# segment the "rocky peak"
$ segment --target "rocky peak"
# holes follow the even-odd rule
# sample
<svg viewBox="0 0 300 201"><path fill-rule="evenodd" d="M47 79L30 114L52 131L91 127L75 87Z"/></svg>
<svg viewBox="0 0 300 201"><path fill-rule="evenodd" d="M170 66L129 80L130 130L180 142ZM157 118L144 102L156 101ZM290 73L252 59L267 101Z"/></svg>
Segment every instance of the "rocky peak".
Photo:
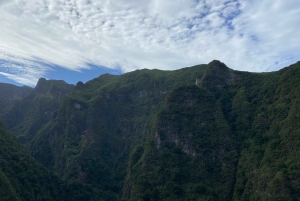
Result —
<svg viewBox="0 0 300 201"><path fill-rule="evenodd" d="M84 87L84 83L81 81L77 82L77 83L75 87L75 90L79 90L83 88Z"/></svg>
<svg viewBox="0 0 300 201"><path fill-rule="evenodd" d="M40 93L45 93L46 91L46 86L47 80L44 78L40 78L38 81L38 82L34 90L35 92Z"/></svg>
<svg viewBox="0 0 300 201"><path fill-rule="evenodd" d="M239 80L239 76L233 70L229 68L223 63L217 60L213 60L213 61L209 63L207 68L201 79L197 78L196 81L196 85L200 87L202 87L213 93L217 92L225 86L228 85L235 83L235 81Z"/></svg>
<svg viewBox="0 0 300 201"><path fill-rule="evenodd" d="M45 94L49 93L55 95L53 94L58 94L63 96L68 93L72 91L74 91L75 87L74 85L66 83L65 81L61 80L47 80L44 78L40 78L34 90L35 93L40 93Z"/></svg>

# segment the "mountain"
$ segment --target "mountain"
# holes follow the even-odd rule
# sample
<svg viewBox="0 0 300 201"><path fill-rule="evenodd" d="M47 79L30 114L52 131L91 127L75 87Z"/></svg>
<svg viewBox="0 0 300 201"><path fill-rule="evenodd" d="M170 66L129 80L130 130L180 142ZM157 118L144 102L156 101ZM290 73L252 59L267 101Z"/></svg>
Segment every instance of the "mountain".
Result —
<svg viewBox="0 0 300 201"><path fill-rule="evenodd" d="M84 196L84 200L236 200L299 200L300 194L300 137L299 111L300 89L300 62L276 72L264 73L241 72L230 69L222 62L215 60L206 65L200 65L173 71L150 70L144 69L124 74L119 76L106 74L85 83L80 82L58 99L56 91L47 90L41 83L52 83L42 79L31 93L22 99L26 113L19 110L15 115L19 114L21 120L12 116L6 116L14 124L10 129L26 147L32 156L46 168L59 176L69 192L75 191L73 198ZM35 123L42 118L46 111L51 111L51 115L42 123ZM37 95L44 98L45 95L53 97L39 102L32 97ZM34 128L31 133L21 127ZM50 107L51 100L55 100L55 107Z"/></svg>
<svg viewBox="0 0 300 201"><path fill-rule="evenodd" d="M2 114L4 113L11 108L13 104L19 100L23 99L24 97L30 93L33 89L29 87L25 86L21 87L10 84L2 83L0 83L0 114Z"/></svg>
<svg viewBox="0 0 300 201"><path fill-rule="evenodd" d="M5 90L10 92L10 97L18 97L18 99L11 103L11 108L4 110L3 107L0 110L5 112L0 113L0 118L3 122L6 127L14 134L21 143L25 144L29 142L35 135L38 130L45 124L50 121L55 111L58 110L60 103L65 95L75 89L74 85L67 84L67 83L61 80L46 80L45 78L41 78L34 89L30 89L25 88L27 93L23 93L23 94L19 92L15 93L11 89L6 86L2 86L1 90Z"/></svg>
<svg viewBox="0 0 300 201"><path fill-rule="evenodd" d="M125 177L129 154L136 145L142 145L148 133L149 128L153 119L163 103L164 99L170 90L177 86L186 85L193 85L196 77L204 72L206 65L202 65L171 72L156 70L140 70L120 76L103 75L85 84L77 84L75 92L66 95L55 117L51 122L38 132L36 136L32 141L29 149L32 155L40 162L51 170L57 172L64 178L73 178L96 187L98 195L105 200L113 200L120 199Z"/></svg>
<svg viewBox="0 0 300 201"><path fill-rule="evenodd" d="M0 201L30 201L34 200L38 201L75 200L84 200L85 198L89 198L89 191L92 191L88 187L78 184L63 183L58 177L52 174L45 168L34 160L29 154L19 143L12 134L11 134L6 130L1 122L0 123L0 165Z"/></svg>
<svg viewBox="0 0 300 201"><path fill-rule="evenodd" d="M299 200L299 153L300 140L298 104L299 100L299 90L300 62L278 72L266 73L250 73L233 71L220 62L214 60L208 66L203 76L197 80L198 90L193 86L175 89L167 99L164 107L150 130L147 142L132 153L129 165L129 169L125 185L124 200Z"/></svg>
<svg viewBox="0 0 300 201"><path fill-rule="evenodd" d="M129 165L129 173L125 187L124 200L229 200L233 190L236 167L238 156L235 141L235 137L224 117L220 103L212 94L205 90L194 86L188 86L175 89L167 98L164 107L157 116L149 135L147 141L144 146L136 149L132 154Z"/></svg>

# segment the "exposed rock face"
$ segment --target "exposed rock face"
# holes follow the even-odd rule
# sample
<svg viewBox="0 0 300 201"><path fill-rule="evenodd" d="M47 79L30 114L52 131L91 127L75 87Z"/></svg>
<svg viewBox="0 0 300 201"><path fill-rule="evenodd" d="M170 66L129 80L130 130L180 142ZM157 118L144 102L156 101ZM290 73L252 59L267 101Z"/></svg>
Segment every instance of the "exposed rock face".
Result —
<svg viewBox="0 0 300 201"><path fill-rule="evenodd" d="M217 60L208 65L191 67L175 71L140 70L117 76L103 75L84 84L78 83L75 91L61 97L66 86L60 82L51 82L41 78L35 91L25 98L12 119L21 118L22 125L25 129L23 133L36 132L29 145L30 152L35 159L68 182L74 184L74 189L79 189L73 196L78 200L170 200L174 201L191 200L252 200L298 200L300 193L299 139L300 103L300 62L278 72L266 73L253 73L233 71ZM38 122L37 117L47 123L43 126ZM0 181L4 178L0 168ZM53 114L53 108L59 108Z"/></svg>
<svg viewBox="0 0 300 201"><path fill-rule="evenodd" d="M34 90L36 93L47 93L49 90L49 86L46 79L44 78L40 78L38 81L38 82Z"/></svg>
<svg viewBox="0 0 300 201"><path fill-rule="evenodd" d="M198 75L202 73L206 66L198 66L188 69L179 70L172 73L172 76L168 76L168 72L156 70L144 70L136 71L119 76L103 75L83 85L70 94L65 97L60 108L57 113L56 117L38 133L37 137L32 142L30 148L31 153L37 160L50 169L57 172L67 178L72 175L77 175L76 179L80 180L102 191L106 191L106 189L112 189L112 196L118 196L122 190L128 161L128 157L137 144L142 144L148 134L151 123L157 113L163 105L166 97L175 85L193 85L195 77L194 74ZM39 149L42 142L43 144L44 150ZM187 73L190 69L194 73Z"/></svg>
<svg viewBox="0 0 300 201"><path fill-rule="evenodd" d="M300 180L295 178L300 178L299 163L300 153L296 147L300 146L299 129L299 108L300 90L299 86L300 68L299 63L277 72L261 74L232 71L220 62L214 61L209 64L203 76L196 78L197 89L190 86L175 89L169 94L165 104L153 124L142 154L136 151L132 155L128 169L128 177L125 184L123 196L124 200L220 200L297 200L300 195Z"/></svg>
<svg viewBox="0 0 300 201"><path fill-rule="evenodd" d="M61 102L63 98L66 94L71 92L75 90L75 86L71 84L69 84L62 80L47 80L44 78L40 78L36 86L33 91L33 93L40 94L51 94L57 101Z"/></svg>
<svg viewBox="0 0 300 201"><path fill-rule="evenodd" d="M206 90L194 86L178 87L170 93L162 110L158 115L153 128L151 134L155 148L151 149L142 156L143 160L139 163L135 165L134 174L136 173L145 175L144 179L150 182L147 185L160 189L168 188L167 182L163 182L165 178L163 175L155 174L161 168L168 168L173 165L179 168L177 172L168 173L182 175L181 181L174 181L174 185L178 185L183 191L184 187L179 184L187 178L192 186L198 182L193 183L191 178L202 183L208 188L212 189L217 185L219 189L218 193L220 197L229 198L232 189L230 186L234 183L235 167L237 160L232 160L229 155L237 155L234 145L234 139L235 137L231 131L229 126L225 119L220 105L212 94ZM139 184L127 187L131 190L133 200L138 199L136 190L139 189ZM212 177L208 176L212 170L217 178L213 179ZM195 174L191 175L182 170L186 168ZM185 198L177 194L178 200ZM158 200L163 199L160 194ZM148 172L151 168L154 172ZM154 178L161 182L156 182ZM152 174L156 176L147 176Z"/></svg>

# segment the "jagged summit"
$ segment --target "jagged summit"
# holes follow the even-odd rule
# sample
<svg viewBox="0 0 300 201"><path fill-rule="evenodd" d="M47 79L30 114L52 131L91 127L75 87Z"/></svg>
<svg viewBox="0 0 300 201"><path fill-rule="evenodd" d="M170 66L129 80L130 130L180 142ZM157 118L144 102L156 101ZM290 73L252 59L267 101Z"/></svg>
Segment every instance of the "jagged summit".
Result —
<svg viewBox="0 0 300 201"><path fill-rule="evenodd" d="M212 61L208 64L208 68L209 67L213 68L211 67L217 67L225 69L230 69L226 66L227 65L222 62L218 60L214 60Z"/></svg>
<svg viewBox="0 0 300 201"><path fill-rule="evenodd" d="M6 127L14 133L14 134L21 143L26 143L30 141L34 137L41 125L42 125L50 121L54 113L59 107L60 103L63 99L65 95L75 90L75 86L70 84L69 84L62 80L47 80L44 78L40 78L35 88L31 91L26 94L26 96L20 98L14 103L11 106L6 112L1 115L1 119ZM1 110L1 106L2 100L0 103L0 112Z"/></svg>
<svg viewBox="0 0 300 201"><path fill-rule="evenodd" d="M228 85L232 84L236 81L239 80L239 76L235 73L235 71L229 68L223 63L217 60L214 60L208 64L208 66L201 79L197 78L196 83L197 86L202 87L214 93L217 92L225 86Z"/></svg>
<svg viewBox="0 0 300 201"><path fill-rule="evenodd" d="M70 185L76 191L64 191L75 196L65 200L118 200L170 200L174 201L191 200L299 200L300 194L300 139L299 109L300 101L300 67L298 63L278 72L262 73L251 73L232 70L220 61L215 60L206 65L200 65L173 71L151 70L142 70L131 72L117 76L103 75L84 84L80 82L76 86L78 90L73 91L65 96L58 96L57 86L62 87L68 86L63 82L41 79L37 87L42 93L33 92L15 104L11 110L7 110L3 119L17 139L25 145L36 160L64 180L60 187ZM36 174L21 162L20 167L12 169L18 171L7 178L21 181L13 186L27 194L25 181L36 183L41 179L30 175ZM2 155L17 164L21 161L16 154L10 155L11 147ZM48 200L33 195L31 200ZM4 182L0 191L7 188L8 184ZM23 177L22 169L26 170L27 177ZM51 200L64 200L57 197ZM194 84L196 77L198 82Z"/></svg>
<svg viewBox="0 0 300 201"><path fill-rule="evenodd" d="M75 87L75 90L78 90L84 87L84 83L81 81L77 82L77 83Z"/></svg>
<svg viewBox="0 0 300 201"><path fill-rule="evenodd" d="M76 87L72 84L69 84L62 80L48 80L44 78L40 78L38 81L36 86L34 90L35 93L62 93L64 94L74 90L75 88Z"/></svg>

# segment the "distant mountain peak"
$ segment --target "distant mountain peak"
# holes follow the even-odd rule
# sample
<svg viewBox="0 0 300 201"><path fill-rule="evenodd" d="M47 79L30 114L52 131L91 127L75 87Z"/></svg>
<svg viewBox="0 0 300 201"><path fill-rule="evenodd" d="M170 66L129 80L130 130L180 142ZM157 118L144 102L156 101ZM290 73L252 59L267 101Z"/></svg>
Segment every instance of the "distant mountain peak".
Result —
<svg viewBox="0 0 300 201"><path fill-rule="evenodd" d="M52 93L54 94L58 92L59 90L59 93L66 93L70 92L74 90L75 86L71 84L69 84L62 80L48 80L45 78L40 78L37 83L36 88L35 86L34 92L39 93Z"/></svg>
<svg viewBox="0 0 300 201"><path fill-rule="evenodd" d="M38 81L36 86L34 90L36 91L34 92L41 92L39 93L44 92L45 92L45 85L47 81L45 78L40 78Z"/></svg>
<svg viewBox="0 0 300 201"><path fill-rule="evenodd" d="M77 83L75 87L75 90L78 90L83 88L85 84L81 81L77 82Z"/></svg>
<svg viewBox="0 0 300 201"><path fill-rule="evenodd" d="M223 88L224 86L232 84L239 80L239 76L235 73L235 71L229 68L223 63L217 60L214 60L209 63L207 68L201 79L197 78L196 83L197 86L204 88L211 92L216 92Z"/></svg>
<svg viewBox="0 0 300 201"><path fill-rule="evenodd" d="M218 60L215 60L211 61L208 65L208 67L212 67L210 68L217 67L227 69L229 69L224 63Z"/></svg>

